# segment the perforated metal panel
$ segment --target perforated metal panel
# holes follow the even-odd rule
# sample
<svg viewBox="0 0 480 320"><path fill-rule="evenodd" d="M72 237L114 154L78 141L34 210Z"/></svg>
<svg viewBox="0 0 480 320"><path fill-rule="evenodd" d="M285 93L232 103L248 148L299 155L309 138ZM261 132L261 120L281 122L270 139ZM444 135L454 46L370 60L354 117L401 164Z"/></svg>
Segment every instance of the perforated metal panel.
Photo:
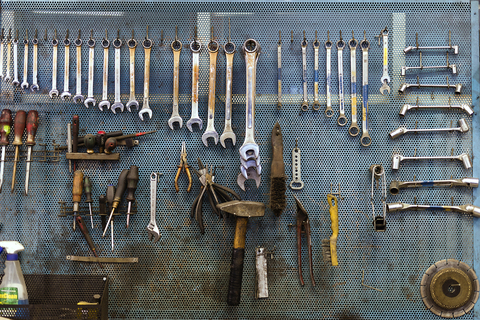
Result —
<svg viewBox="0 0 480 320"><path fill-rule="evenodd" d="M434 211L387 214L387 232L378 234L372 230L369 165L382 163L387 172L387 180L440 179L469 176L460 163L431 161L402 164L398 173L391 172L391 156L394 151L406 155L446 155L472 151L472 133L408 135L393 141L386 134L399 126L429 128L455 126L458 118L469 116L455 111L410 111L403 120L397 115L403 103L444 104L472 104L470 1L424 2L357 2L353 3L295 2L270 3L248 2L217 3L169 2L74 2L2 1L1 27L20 30L21 39L28 28L30 39L36 27L39 32L39 93L23 92L2 81L0 103L14 111L37 109L41 117L36 142L65 144L67 124L75 113L80 115L81 134L119 130L129 133L156 129L158 133L138 139L141 144L133 149L120 149L121 162L78 162L78 166L92 180L95 205L109 184L114 184L122 169L135 165L140 166L140 179L136 195L140 212L132 218L130 229L125 230L125 217L115 218L115 251L111 252L109 238L101 238L100 219L95 217L96 228L90 232L103 257L139 257L139 263L130 265L107 265L104 271L96 266L65 261L65 255L91 255L81 233L71 231L71 218L59 218L59 200L71 201L72 178L65 158L59 163L33 163L29 197L23 196L24 162L19 165L16 193L11 195L8 191L13 164L7 163L4 190L0 197L1 238L21 241L27 249L20 255L24 273L83 274L108 274L110 278L110 318L265 318L270 317L383 319L387 318L436 319L422 304L419 289L421 275L434 261L453 257L472 265L474 257L472 217ZM287 191L288 207L279 219L268 209L264 218L250 220L248 230L241 306L226 307L226 298L234 224L234 218L219 220L204 204L205 234L200 235L197 223L189 217L189 209L200 188L196 180L191 193L186 192L186 177L182 176L179 194L172 188L182 141L186 141L189 163L196 167L196 158L218 167L216 181L236 190L245 199L268 203L271 129L277 120L282 125L287 182L291 180L291 151L297 138L302 154L303 191L295 192L308 211L312 227L314 273L318 285L312 288L307 269L307 250L302 252L306 285L302 288L298 281L294 227L295 207L291 191ZM136 112L119 114L50 99L52 60L51 40L55 28L61 41L69 28L71 41L81 28L84 43L92 28L95 41L95 99L100 102L103 56L100 41L107 30L111 41L119 28L121 40L129 40L133 27L137 41L144 38L147 24L153 41L150 92L153 119L141 122ZM183 45L180 61L180 113L185 124L190 117L191 101L191 53L188 47L196 25L203 45L208 44L210 25L221 46L226 42L230 17L232 41L238 46L234 61L233 92L234 96L233 119L237 147L204 146L201 141L202 132L190 133L185 127L172 131L166 126L172 110L173 56L170 47L177 24L179 38ZM332 49L333 118L325 118L325 43L328 29L333 42L339 41L339 30L347 42L353 29L357 40L362 40L364 29L371 46L369 54L369 115L371 147L360 147L359 139L348 136L348 127L337 127L337 51ZM248 38L255 38L262 47L257 73L256 139L260 147L263 170L261 187L256 189L253 181L247 181L247 192L241 192L236 183L239 164L238 148L244 140L245 103L245 65L240 52L241 45ZM452 44L461 46L459 55L450 55L450 62L457 64L460 73L455 76L443 71L419 72L421 83L444 83L448 74L450 83L462 83L465 89L459 97L446 90L409 90L405 96L396 92L402 82L416 82L415 73L400 77L400 67L418 65L418 53L404 54L402 49L415 43L416 31L421 45L448 45L448 30L452 32ZM300 44L304 29L309 42L307 62L309 101L313 102L313 39L317 29L320 43L320 111L300 113L302 88ZM326 194L339 183L345 200L340 201L339 267L329 267L322 260L321 239L328 238L331 232ZM396 197L389 195L388 202L399 201L436 204L472 204L472 191L458 188L407 190ZM269 261L269 299L254 300L254 250L256 246L276 247L275 258ZM159 182L157 220L163 237L157 244L149 243L145 229L149 219L149 174L154 171L164 173ZM379 94L383 52L375 37L386 25L389 31L389 65L392 94L385 96ZM215 127L220 134L224 130L225 56L218 56ZM200 116L206 125L208 81L208 53L203 49L200 60ZM281 110L276 110L278 30L282 30L283 84L284 102ZM139 102L143 100L143 48L139 46L136 53L136 91ZM122 47L121 89L123 103L128 101L128 48ZM423 65L444 65L446 52L424 52ZM84 44L82 51L82 91L87 91L88 47ZM70 54L70 93L75 91L75 50L72 46ZM350 89L350 62L348 48L344 53L345 93ZM63 88L64 46L59 44L58 87ZM113 50L111 46L109 100L113 102ZM357 86L361 85L361 55L357 52ZM362 269L365 273L365 283L383 291L376 291L361 286ZM23 70L23 48L19 47L20 78ZM350 122L350 96L346 94L346 111ZM49 41L42 40L46 28ZM381 212L379 201L375 212Z"/></svg>

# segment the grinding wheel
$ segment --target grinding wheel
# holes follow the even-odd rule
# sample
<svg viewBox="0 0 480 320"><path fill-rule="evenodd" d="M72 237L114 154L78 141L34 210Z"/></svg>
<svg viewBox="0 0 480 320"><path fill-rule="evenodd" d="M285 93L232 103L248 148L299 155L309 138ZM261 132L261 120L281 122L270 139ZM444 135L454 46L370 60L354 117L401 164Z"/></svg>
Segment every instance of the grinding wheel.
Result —
<svg viewBox="0 0 480 320"><path fill-rule="evenodd" d="M422 278L420 290L423 302L432 313L445 318L452 318L459 317L471 311L478 298L479 294L480 285L474 270L469 266L463 262L452 259L438 261L428 268Z"/></svg>

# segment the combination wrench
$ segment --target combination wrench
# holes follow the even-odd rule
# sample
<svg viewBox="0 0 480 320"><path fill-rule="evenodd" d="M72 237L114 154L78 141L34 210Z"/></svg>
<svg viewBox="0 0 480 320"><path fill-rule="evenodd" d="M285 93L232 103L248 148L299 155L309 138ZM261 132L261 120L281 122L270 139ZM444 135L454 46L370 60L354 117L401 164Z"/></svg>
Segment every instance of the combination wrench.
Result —
<svg viewBox="0 0 480 320"><path fill-rule="evenodd" d="M120 80L121 80L120 76L121 66L121 52L122 42L119 36L119 29L117 29L117 37L112 43L115 49L115 87L114 102L111 107L111 111L116 115L116 109L120 109L122 113L124 110L124 106L121 100L121 90L120 88L121 84Z"/></svg>
<svg viewBox="0 0 480 320"><path fill-rule="evenodd" d="M101 111L103 111L103 107L106 107L106 109L110 109L110 103L108 100L108 70L109 54L109 50L110 42L108 39L108 32L106 29L105 34L105 38L103 39L101 44L104 50L103 71L103 73L102 100L99 104L98 106Z"/></svg>
<svg viewBox="0 0 480 320"><path fill-rule="evenodd" d="M59 95L59 93L57 89L57 69L58 49L58 45L59 41L57 39L57 33L55 28L54 33L54 37L52 40L52 47L53 51L52 56L53 56L52 61L53 61L52 70L52 88L50 92L49 93L50 98L54 99L54 97Z"/></svg>
<svg viewBox="0 0 480 320"><path fill-rule="evenodd" d="M127 45L129 49L130 65L130 93L129 100L126 105L127 110L131 113L131 107L136 107L137 111L139 110L139 104L135 96L135 53L138 42L134 39L134 30L132 30L132 38L127 41Z"/></svg>
<svg viewBox="0 0 480 320"><path fill-rule="evenodd" d="M93 38L93 30L91 30L90 39L86 42L89 47L89 61L88 82L88 86L87 97L85 100L84 104L88 109L91 105L93 108L96 104L96 100L94 98L93 90L94 80L94 67L95 69L94 63L95 41Z"/></svg>
<svg viewBox="0 0 480 320"><path fill-rule="evenodd" d="M0 79L3 79L5 75L4 74L3 69L4 45L4 41L3 43L4 37L4 28L1 29L0 40Z"/></svg>
<svg viewBox="0 0 480 320"><path fill-rule="evenodd" d="M33 73L32 86L31 84L30 89L33 93L36 89L37 92L39 90L38 79L38 32L36 28L35 32L35 36L32 40L33 48Z"/></svg>
<svg viewBox="0 0 480 320"><path fill-rule="evenodd" d="M333 46L333 44L330 40L329 35L329 31L327 31L327 41L325 42L326 54L326 105L325 116L328 117L332 117L334 114L332 107L331 100L331 50Z"/></svg>
<svg viewBox="0 0 480 320"><path fill-rule="evenodd" d="M389 133L390 138L394 139L403 135L407 133L416 133L437 132L452 132L457 131L461 133L465 133L469 131L469 127L465 119L464 120L463 118L458 120L458 127L454 128L447 128L425 129L408 129L404 127L400 127L394 130Z"/></svg>
<svg viewBox="0 0 480 320"><path fill-rule="evenodd" d="M192 105L191 118L188 120L186 125L190 132L193 132L193 124L198 124L200 130L202 129L203 123L202 119L198 116L198 99L199 77L199 57L201 49L202 44L197 38L197 28L195 27L194 35L194 39L190 44L190 49L192 53Z"/></svg>
<svg viewBox="0 0 480 320"><path fill-rule="evenodd" d="M313 42L314 54L314 100L312 106L313 111L317 111L320 109L319 96L319 66L318 62L319 56L319 51L320 43L317 38L317 31L315 31L315 41Z"/></svg>
<svg viewBox="0 0 480 320"><path fill-rule="evenodd" d="M346 46L346 44L342 37L342 33L340 30L340 40L336 43L338 62L338 83L339 89L338 93L339 107L339 116L337 120L338 125L345 126L348 120L345 115L345 102L344 95L343 72L343 50Z"/></svg>
<svg viewBox="0 0 480 320"><path fill-rule="evenodd" d="M81 92L82 85L81 78L81 53L82 45L81 34L81 30L79 30L78 37L74 42L74 43L76 47L76 94L73 98L74 103L83 103L84 101L84 97Z"/></svg>
<svg viewBox="0 0 480 320"><path fill-rule="evenodd" d="M350 58L351 64L350 62L351 72L351 115L352 119L351 124L348 131L351 136L354 137L358 135L360 131L357 120L357 89L356 84L357 80L356 69L356 49L358 45L358 41L354 37L354 33L352 30L352 39L348 42L350 50Z"/></svg>
<svg viewBox="0 0 480 320"><path fill-rule="evenodd" d="M392 157L392 170L398 170L401 162L403 161L410 160L456 160L461 161L463 165L466 170L472 168L472 164L469 156L467 153L463 153L459 155L455 156L431 156L419 157L415 156L411 157L406 157L401 155L397 153L395 153Z"/></svg>
<svg viewBox="0 0 480 320"><path fill-rule="evenodd" d="M212 33L210 41L207 47L209 54L209 84L208 107L207 126L205 131L202 137L202 141L204 145L208 147L208 138L213 138L216 146L218 142L218 134L215 129L214 122L215 109L215 105L216 73L216 67L217 59L219 48L219 43L213 39L213 26L212 28Z"/></svg>
<svg viewBox="0 0 480 320"><path fill-rule="evenodd" d="M361 146L367 147L371 145L372 141L368 131L368 52L370 47L370 43L366 38L366 31L364 31L364 39L360 42L360 46L362 50L362 135L360 140Z"/></svg>
<svg viewBox="0 0 480 320"><path fill-rule="evenodd" d="M281 53L282 49L281 36L281 31L279 31L279 41L277 45L277 94L278 98L277 99L277 109L281 109L282 105L282 74L281 70L282 70L281 58L282 54Z"/></svg>
<svg viewBox="0 0 480 320"><path fill-rule="evenodd" d="M150 220L147 229L149 241L153 241L154 244L161 238L161 234L156 223L156 203L157 177L157 173L152 173L150 177L150 187L151 191L150 196Z"/></svg>
<svg viewBox="0 0 480 320"><path fill-rule="evenodd" d="M380 33L379 38L379 46L380 44L380 38L382 38L383 42L383 73L381 79L382 86L380 88L380 92L383 96L386 90L389 94L390 92L390 88L387 83L390 83L390 78L388 72L388 36L389 32L386 26Z"/></svg>
<svg viewBox="0 0 480 320"><path fill-rule="evenodd" d="M71 43L69 39L69 31L67 28L66 35L66 36L64 40L65 51L64 56L64 87L63 91L61 95L62 100L66 101L64 100L71 98L71 94L69 91L69 73L70 65L69 67L70 53L70 45Z"/></svg>
<svg viewBox="0 0 480 320"><path fill-rule="evenodd" d="M178 123L180 128L182 128L183 122L182 118L180 117L178 109L179 109L179 67L180 55L182 48L182 43L178 39L178 27L176 26L175 36L175 40L171 43L171 47L173 52L174 57L173 78L173 95L172 114L168 122L169 127L174 130L173 123Z"/></svg>
<svg viewBox="0 0 480 320"><path fill-rule="evenodd" d="M23 42L24 44L24 64L23 81L21 84L21 88L25 90L26 88L27 90L29 86L28 79L28 54L29 46L28 33L28 29L24 32L26 32L25 37Z"/></svg>
<svg viewBox="0 0 480 320"><path fill-rule="evenodd" d="M308 111L309 105L308 98L308 94L307 87L308 89L307 80L307 50L308 42L305 35L305 29L303 32L304 38L302 42L301 41L302 59L302 73L303 95L303 99L301 107L302 112L303 111Z"/></svg>
<svg viewBox="0 0 480 320"><path fill-rule="evenodd" d="M14 79L11 83L15 86L19 86L20 84L20 82L18 76L18 48L19 38L18 34L19 32L17 28L16 33L16 35L13 41L13 45L14 61Z"/></svg>
<svg viewBox="0 0 480 320"><path fill-rule="evenodd" d="M225 107L225 123L224 130L220 138L220 142L223 148L226 148L225 141L226 140L231 138L233 146L235 146L236 140L236 136L232 129L232 92L233 70L233 61L235 50L236 49L235 44L231 42L230 31L230 18L229 20L229 35L227 43L224 46L224 50L226 57L226 84Z"/></svg>
<svg viewBox="0 0 480 320"><path fill-rule="evenodd" d="M139 116L142 121L144 120L143 115L144 113L148 114L149 118L152 119L152 111L149 105L149 93L150 71L150 65L151 49L153 45L153 40L149 39L148 32L149 27L147 24L146 32L146 36L141 45L144 47L144 89L143 106L139 112Z"/></svg>
<svg viewBox="0 0 480 320"><path fill-rule="evenodd" d="M7 38L7 53L6 70L6 74L4 78L4 81L7 82L11 81L11 42L12 44L11 35L11 27L9 30L9 34Z"/></svg>

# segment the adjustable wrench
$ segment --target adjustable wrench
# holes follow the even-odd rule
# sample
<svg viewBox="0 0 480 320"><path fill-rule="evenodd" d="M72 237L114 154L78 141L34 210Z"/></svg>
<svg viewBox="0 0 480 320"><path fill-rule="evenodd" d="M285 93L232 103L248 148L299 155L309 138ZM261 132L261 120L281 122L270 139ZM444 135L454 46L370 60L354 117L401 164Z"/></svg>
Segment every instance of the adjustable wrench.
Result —
<svg viewBox="0 0 480 320"><path fill-rule="evenodd" d="M306 39L305 34L305 30L304 33L304 38L301 44L302 54L302 72L303 94L303 101L301 106L301 110L305 112L306 111L308 111L309 104L308 100L307 81L307 60L306 62L307 48L308 42Z"/></svg>
<svg viewBox="0 0 480 320"><path fill-rule="evenodd" d="M199 117L198 112L198 103L199 71L199 57L201 49L201 42L197 38L197 30L195 26L195 31L194 40L190 44L190 49L192 52L192 106L191 117L186 124L188 129L193 132L192 124L198 124L200 131L202 128L203 122L201 118Z"/></svg>
<svg viewBox="0 0 480 320"><path fill-rule="evenodd" d="M103 75L103 79L102 100L98 106L101 111L103 111L103 109L104 105L108 110L110 107L110 103L108 100L108 72L109 50L110 42L108 38L107 30L106 29L105 37L102 41L102 46L104 50Z"/></svg>
<svg viewBox="0 0 480 320"><path fill-rule="evenodd" d="M64 40L65 51L64 56L64 87L63 91L61 95L62 100L65 100L71 98L71 94L69 91L69 62L70 58L69 57L70 49L70 45L71 43L68 37L69 37L69 31L67 28L66 36Z"/></svg>
<svg viewBox="0 0 480 320"><path fill-rule="evenodd" d="M404 127L400 127L390 132L389 135L392 139L394 139L405 134L410 132L414 133L435 132L450 132L457 131L461 133L465 133L469 131L469 127L465 119L464 120L463 118L458 120L458 127L454 128L448 128L426 129L408 129Z"/></svg>
<svg viewBox="0 0 480 320"><path fill-rule="evenodd" d="M122 113L124 110L124 106L121 100L121 92L120 88L121 82L120 83L121 60L121 50L122 42L119 38L119 31L117 28L117 37L112 43L115 49L115 87L114 102L110 109L115 115L117 107Z"/></svg>
<svg viewBox="0 0 480 320"><path fill-rule="evenodd" d="M150 177L150 186L151 190L150 199L150 221L147 227L148 236L150 241L154 240L153 241L153 243L155 243L160 239L161 235L161 234L156 223L156 201L157 179L157 173L152 173Z"/></svg>
<svg viewBox="0 0 480 320"><path fill-rule="evenodd" d="M127 46L129 47L130 67L130 93L129 100L126 105L127 110L131 113L131 107L133 106L137 108L137 112L139 109L139 104L135 97L135 53L138 42L134 39L134 30L132 30L132 38L127 41Z"/></svg>
<svg viewBox="0 0 480 320"><path fill-rule="evenodd" d="M84 97L81 92L82 85L81 78L81 49L82 44L81 35L81 30L79 30L78 38L73 42L76 46L76 94L73 98L73 101L78 104L79 103L83 103L84 101Z"/></svg>
<svg viewBox="0 0 480 320"><path fill-rule="evenodd" d="M387 27L386 26L381 32L379 36L379 46L380 44L380 38L384 39L383 40L383 74L381 78L382 85L380 89L380 93L383 95L386 90L389 94L390 92L390 88L388 85L389 81L390 83L390 78L388 72L388 32L389 34Z"/></svg>
<svg viewBox="0 0 480 320"><path fill-rule="evenodd" d="M4 48L4 44L3 39L4 41L4 28L1 29L0 42L0 79L3 79L5 75L4 76L3 70L3 66Z"/></svg>
<svg viewBox="0 0 480 320"><path fill-rule="evenodd" d="M3 81L8 82L11 80L11 42L12 44L11 37L11 27L9 30L9 34L7 38L7 55L6 74Z"/></svg>
<svg viewBox="0 0 480 320"><path fill-rule="evenodd" d="M36 89L37 91L39 90L38 79L38 47L37 28L35 31L35 36L33 40L32 39L33 49L33 82L31 86L30 85L30 89L33 93Z"/></svg>
<svg viewBox="0 0 480 320"><path fill-rule="evenodd" d="M350 50L351 82L351 109L352 121L348 131L350 135L354 137L358 135L360 131L357 121L357 92L356 81L357 77L356 72L356 49L359 42L354 38L354 34L352 30L352 39L348 42Z"/></svg>
<svg viewBox="0 0 480 320"><path fill-rule="evenodd" d="M472 165L469 155L467 153L463 153L459 155L455 156L435 156L419 157L413 156L415 157L405 157L397 153L395 153L392 157L392 169L394 170L398 170L401 162L403 161L410 160L456 160L461 161L463 165L466 170L471 169Z"/></svg>
<svg viewBox="0 0 480 320"><path fill-rule="evenodd" d="M23 43L24 43L24 64L23 81L21 85L21 88L25 90L26 89L29 87L28 78L28 46L29 41L28 38L28 30L27 28L26 33Z"/></svg>
<svg viewBox="0 0 480 320"><path fill-rule="evenodd" d="M202 137L203 144L208 147L208 138L213 138L216 146L218 142L218 134L215 129L214 122L215 107L215 103L216 73L216 68L217 58L219 47L219 43L213 39L213 34L212 38L207 46L209 53L210 58L209 77L209 85L208 106L208 110L207 127Z"/></svg>
<svg viewBox="0 0 480 320"><path fill-rule="evenodd" d="M59 94L58 90L57 89L57 68L58 48L58 43L59 43L57 39L56 28L54 31L54 37L52 40L53 52L53 56L52 61L53 59L52 74L52 88L50 92L49 93L50 98L54 99L54 96L58 96Z"/></svg>
<svg viewBox="0 0 480 320"><path fill-rule="evenodd" d="M225 108L225 123L224 130L220 138L220 142L223 148L226 148L225 141L227 139L231 139L234 146L236 142L236 136L232 129L232 89L233 67L233 61L235 50L235 44L231 42L230 35L230 24L229 26L229 37L228 41L224 46L224 50L226 57L226 85Z"/></svg>
<svg viewBox="0 0 480 320"><path fill-rule="evenodd" d="M281 109L282 105L282 75L281 68L282 70L281 59L281 31L279 31L279 41L277 45L277 69L278 67L277 76L277 92L278 98L277 105L277 109Z"/></svg>
<svg viewBox="0 0 480 320"><path fill-rule="evenodd" d="M148 26L147 24L146 36L141 45L144 47L144 56L145 54L144 62L145 66L144 73L144 89L143 106L139 112L139 116L142 121L144 120L143 116L144 112L148 114L150 119L152 118L152 111L149 106L149 92L150 70L150 63L151 49L153 45L153 40L148 38Z"/></svg>
<svg viewBox="0 0 480 320"><path fill-rule="evenodd" d="M338 93L339 107L339 116L337 120L338 125L345 126L348 120L345 115L345 102L344 95L343 72L343 50L346 46L346 44L343 40L341 30L340 33L340 39L336 45L337 49L338 65L338 81L339 89Z"/></svg>
<svg viewBox="0 0 480 320"><path fill-rule="evenodd" d="M317 31L315 31L315 41L313 42L314 54L314 100L312 106L313 111L317 111L320 109L319 96L318 89L319 91L319 71L318 73L319 67L318 61L319 57L319 51L320 43L317 38Z"/></svg>
<svg viewBox="0 0 480 320"><path fill-rule="evenodd" d="M16 36L14 40L13 41L14 62L14 79L11 83L15 86L19 86L20 84L20 82L18 76L18 45L19 41L18 36L18 28L16 31Z"/></svg>
<svg viewBox="0 0 480 320"><path fill-rule="evenodd" d="M94 67L95 69L94 63L95 41L93 38L93 30L91 30L91 34L89 40L88 39L87 44L89 47L89 63L88 82L88 86L87 97L85 100L84 104L88 109L91 105L93 108L96 104L96 100L94 98L93 90L94 80Z"/></svg>
<svg viewBox="0 0 480 320"><path fill-rule="evenodd" d="M182 128L183 123L182 119L179 114L178 107L179 109L179 65L180 55L182 48L182 43L178 40L177 33L177 26L176 29L175 40L172 42L171 47L173 52L174 58L173 83L173 95L172 114L168 122L169 127L174 130L173 123L179 123L179 127Z"/></svg>
<svg viewBox="0 0 480 320"><path fill-rule="evenodd" d="M362 50L362 135L360 140L361 146L367 147L371 145L372 140L368 132L368 51L370 47L369 41L366 38L366 33L364 30L364 39L360 42L360 46Z"/></svg>
<svg viewBox="0 0 480 320"><path fill-rule="evenodd" d="M329 37L329 31L327 31L327 41L325 42L326 54L326 106L325 115L328 117L332 117L334 113L332 108L331 101L331 51L333 44L330 40Z"/></svg>

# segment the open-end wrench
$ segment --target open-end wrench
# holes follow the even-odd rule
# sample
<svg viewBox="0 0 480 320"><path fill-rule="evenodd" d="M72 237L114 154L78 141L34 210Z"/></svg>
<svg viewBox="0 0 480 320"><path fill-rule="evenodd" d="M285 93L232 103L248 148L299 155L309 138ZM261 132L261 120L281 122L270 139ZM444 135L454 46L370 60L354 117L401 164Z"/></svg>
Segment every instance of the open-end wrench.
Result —
<svg viewBox="0 0 480 320"><path fill-rule="evenodd" d="M9 34L7 38L7 53L6 70L6 74L4 78L4 81L7 82L11 81L11 51L12 47L11 46L12 42L11 37L11 27L9 30Z"/></svg>
<svg viewBox="0 0 480 320"><path fill-rule="evenodd" d="M226 84L225 107L225 124L223 132L220 138L220 142L223 148L226 148L225 140L230 139L232 140L232 144L235 145L236 141L236 136L232 128L232 90L233 68L233 61L235 50L235 44L231 42L230 33L230 19L229 21L229 37L227 42L224 46L224 50L226 57Z"/></svg>
<svg viewBox="0 0 480 320"><path fill-rule="evenodd" d="M281 109L282 105L282 74L281 69L282 71L281 55L282 57L281 50L281 31L279 31L279 41L277 45L277 73L277 96L278 94L277 103L277 109Z"/></svg>
<svg viewBox="0 0 480 320"><path fill-rule="evenodd" d="M194 35L194 39L190 44L190 49L192 52L192 106L191 117L188 121L186 125L189 131L193 132L193 124L198 124L200 130L202 129L203 123L202 119L198 116L198 104L199 72L199 57L201 49L201 42L197 38L197 28L195 27Z"/></svg>
<svg viewBox="0 0 480 320"><path fill-rule="evenodd" d="M150 220L147 229L149 240L155 243L161 238L161 234L156 223L156 203L157 177L157 173L152 173L150 177L150 187L151 191L150 196Z"/></svg>
<svg viewBox="0 0 480 320"><path fill-rule="evenodd" d="M389 135L392 139L394 139L403 135L407 133L415 133L436 132L450 132L457 131L461 133L465 133L469 131L469 127L465 119L464 120L463 118L458 120L458 127L454 128L447 128L425 129L408 129L404 127L400 127L390 132Z"/></svg>
<svg viewBox="0 0 480 320"><path fill-rule="evenodd" d="M469 156L468 153L463 153L459 155L455 156L434 156L416 157L418 156L410 157L406 157L401 155L397 153L395 153L392 157L392 169L394 170L398 170L401 162L403 161L410 160L456 160L461 161L465 169L469 170L472 166L472 164Z"/></svg>
<svg viewBox="0 0 480 320"><path fill-rule="evenodd" d="M208 107L207 126L205 131L202 137L202 141L204 145L208 147L208 138L213 138L215 145L217 145L219 136L215 129L214 123L215 107L215 103L216 95L215 97L216 79L216 68L217 58L219 47L219 43L213 39L213 27L212 29L212 36L210 41L207 46L209 53L209 57L210 62L209 67L209 84Z"/></svg>
<svg viewBox="0 0 480 320"><path fill-rule="evenodd" d="M38 32L36 28L35 32L35 36L32 41L33 47L33 75L32 86L31 84L30 89L33 93L36 89L37 92L39 90L38 79Z"/></svg>
<svg viewBox="0 0 480 320"><path fill-rule="evenodd" d="M57 89L57 68L58 50L58 46L57 33L55 28L54 33L54 38L52 39L52 43L53 55L52 53L53 58L52 59L53 63L52 68L52 88L50 92L49 93L50 98L54 99L54 97L59 95L59 93Z"/></svg>
<svg viewBox="0 0 480 320"><path fill-rule="evenodd" d="M21 84L21 88L25 90L26 89L29 87L28 78L28 51L29 45L28 34L28 29L25 30L26 34L23 42L24 44L24 64L23 81Z"/></svg>
<svg viewBox="0 0 480 320"><path fill-rule="evenodd" d="M3 68L4 46L4 41L3 43L4 37L4 28L1 29L0 40L0 79L3 79L5 75L4 76Z"/></svg>
<svg viewBox="0 0 480 320"><path fill-rule="evenodd" d="M406 71L411 70L435 69L451 69L451 70L453 74L457 74L457 68L455 64L450 64L449 61L449 54L447 50L446 55L446 65L442 66L424 66L422 60L422 52L419 52L419 66L417 67L412 67L402 66L401 71L401 75L404 76L406 75Z"/></svg>
<svg viewBox="0 0 480 320"><path fill-rule="evenodd" d="M82 58L81 57L82 43L81 34L81 30L79 30L78 38L76 39L75 39L74 43L76 47L76 94L73 98L74 103L80 103L80 104L84 102L84 97L81 92L82 87L81 70L81 62Z"/></svg>
<svg viewBox="0 0 480 320"><path fill-rule="evenodd" d="M144 113L148 114L149 118L152 119L152 111L149 105L149 93L150 71L150 63L151 49L153 45L153 40L149 39L148 34L148 30L149 26L147 24L146 36L141 45L144 47L144 91L143 104L141 109L139 112L139 116L142 121L144 120Z"/></svg>
<svg viewBox="0 0 480 320"><path fill-rule="evenodd" d="M326 54L326 106L325 115L328 117L332 117L334 114L332 107L331 100L331 51L333 44L330 40L329 35L329 31L327 31L327 41L325 42Z"/></svg>
<svg viewBox="0 0 480 320"><path fill-rule="evenodd" d="M96 100L94 98L93 90L94 84L94 67L95 69L94 63L95 41L93 38L93 30L91 30L90 39L86 42L89 47L89 63L88 82L88 86L87 97L85 100L84 104L88 109L91 105L93 108L96 104Z"/></svg>
<svg viewBox="0 0 480 320"><path fill-rule="evenodd" d="M132 38L127 41L127 45L129 49L130 65L130 93L129 100L126 105L127 110L130 112L132 107L136 107L137 111L139 110L139 104L135 96L135 53L138 42L134 39L134 30L132 30Z"/></svg>
<svg viewBox="0 0 480 320"><path fill-rule="evenodd" d="M417 105L405 104L402 107L399 113L400 116L405 116L407 112L407 111L411 110L428 109L457 109L461 110L465 112L469 115L473 115L474 111L473 111L472 107L466 104L458 105L450 105L452 104L446 105L418 105L418 102Z"/></svg>
<svg viewBox="0 0 480 320"><path fill-rule="evenodd" d="M418 75L417 77L417 83L415 84L403 83L399 89L399 93L405 93L408 88L418 88L418 89L427 87L434 88L444 88L448 89L453 88L455 89L455 94L461 94L462 89L463 87L464 86L460 83L453 85L449 84L449 79L447 75L446 80L447 84L420 84Z"/></svg>
<svg viewBox="0 0 480 320"><path fill-rule="evenodd" d="M354 33L352 30L352 39L348 42L350 50L350 58L351 64L350 62L351 72L351 113L352 119L351 124L348 131L351 136L356 136L360 133L360 128L358 127L357 116L357 88L356 84L357 80L356 69L356 50L358 42L354 37Z"/></svg>
<svg viewBox="0 0 480 320"><path fill-rule="evenodd" d="M102 41L102 46L104 50L103 71L103 79L102 96L102 100L99 104L98 106L101 111L103 111L103 107L106 107L106 109L110 109L110 103L108 100L108 72L109 50L110 42L108 39L108 34L106 29L105 33L105 37Z"/></svg>
<svg viewBox="0 0 480 320"><path fill-rule="evenodd" d="M314 54L314 100L312 106L313 111L317 111L320 109L319 96L319 65L318 61L319 57L319 51L320 43L317 38L317 31L315 31L315 41L313 42Z"/></svg>
<svg viewBox="0 0 480 320"><path fill-rule="evenodd" d="M389 94L390 92L390 88L387 83L390 83L390 78L388 72L388 32L389 34L387 27L385 27L381 32L379 36L379 46L380 44L380 38L382 38L383 42L383 73L381 79L382 86L379 88L381 94L383 95L386 90Z"/></svg>
<svg viewBox="0 0 480 320"><path fill-rule="evenodd" d="M71 42L69 39L69 31L67 28L66 35L66 36L64 40L65 51L64 56L64 88L62 93L60 96L64 101L67 99L71 98L72 95L69 91L69 73L70 65L69 67L70 57L70 46Z"/></svg>
<svg viewBox="0 0 480 320"><path fill-rule="evenodd" d="M117 29L117 37L112 43L115 49L115 69L114 73L115 77L115 87L114 102L111 107L111 111L116 115L116 109L120 109L122 113L124 110L124 106L121 100L121 88L120 90L121 84L120 79L121 63L121 50L122 42L119 36L119 29Z"/></svg>
<svg viewBox="0 0 480 320"><path fill-rule="evenodd" d="M360 140L361 146L367 147L371 145L372 141L368 131L368 53L370 46L369 42L366 38L366 33L364 30L364 39L360 43L360 47L362 50L362 135Z"/></svg>
<svg viewBox="0 0 480 320"><path fill-rule="evenodd" d="M257 172L255 168L251 167L247 169L246 168L246 173L247 177L245 177L242 173L238 174L237 179L237 183L242 190L245 191L245 181L250 179L255 180L256 186L258 188L259 188L261 181L261 177ZM241 165L241 171L243 167Z"/></svg>
<svg viewBox="0 0 480 320"><path fill-rule="evenodd" d="M174 130L173 123L178 123L180 128L182 128L183 122L182 118L180 117L178 109L179 109L179 69L180 55L182 48L182 43L178 39L178 27L176 26L175 36L175 40L172 42L171 46L173 53L174 57L173 78L173 95L172 114L168 122L169 127Z"/></svg>
<svg viewBox="0 0 480 320"><path fill-rule="evenodd" d="M15 86L20 86L20 83L18 75L18 45L19 41L18 32L19 32L17 28L16 33L16 35L13 41L13 45L14 61L14 79L11 83Z"/></svg>
<svg viewBox="0 0 480 320"><path fill-rule="evenodd" d="M337 120L338 125L342 126L346 125L347 121L348 121L345 115L345 101L344 97L343 70L343 50L346 46L346 44L342 37L342 33L340 30L340 39L336 45L337 49L338 65L338 82L339 90L338 88L339 111L339 116Z"/></svg>
<svg viewBox="0 0 480 320"><path fill-rule="evenodd" d="M302 58L302 73L303 95L303 99L301 107L301 111L308 111L309 106L308 97L308 93L307 88L308 90L307 79L307 51L308 41L306 40L305 31L303 31L304 37L303 41L301 42Z"/></svg>

